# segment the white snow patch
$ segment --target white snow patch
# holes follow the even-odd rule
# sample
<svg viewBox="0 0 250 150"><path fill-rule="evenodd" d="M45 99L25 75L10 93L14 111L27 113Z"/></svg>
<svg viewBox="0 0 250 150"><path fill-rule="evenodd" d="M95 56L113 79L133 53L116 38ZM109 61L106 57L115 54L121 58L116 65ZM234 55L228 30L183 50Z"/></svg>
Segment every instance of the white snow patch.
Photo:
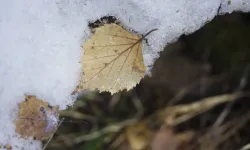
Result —
<svg viewBox="0 0 250 150"><path fill-rule="evenodd" d="M150 73L150 70L159 53L167 43L174 42L182 34L189 34L199 29L204 23L213 19L217 13L220 6L220 13L231 12L235 10L247 12L250 10L250 4L249 0L231 0L230 6L227 0L144 0L65 0L25 0L21 1L11 0L0 0L0 77L1 81L0 86L0 145L11 144L14 149L41 149L41 143L30 139L25 140L20 138L14 131L15 127L13 123L17 113L18 105L16 105L24 99L24 94L32 94L41 99L45 99L52 105L59 105L61 109L65 109L67 105L74 103L68 96L74 89L78 81L81 71L79 61L82 54L81 44L90 36L90 31L87 26L89 21L93 21L107 15L113 15L117 17L127 29L131 29L139 33L144 34L153 29L158 28L158 30L150 34L147 38L149 42L149 46L144 43L143 47L144 61L148 68L147 73Z"/></svg>
<svg viewBox="0 0 250 150"><path fill-rule="evenodd" d="M250 6L250 0L222 0L220 11L220 14L223 14L228 12L229 13L233 13L231 12L236 11L249 12Z"/></svg>

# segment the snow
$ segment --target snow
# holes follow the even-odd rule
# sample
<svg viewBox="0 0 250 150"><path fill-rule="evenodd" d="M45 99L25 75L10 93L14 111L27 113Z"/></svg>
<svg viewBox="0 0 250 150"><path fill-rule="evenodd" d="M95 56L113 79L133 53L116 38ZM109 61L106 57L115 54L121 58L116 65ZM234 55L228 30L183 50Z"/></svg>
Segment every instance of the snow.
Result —
<svg viewBox="0 0 250 150"><path fill-rule="evenodd" d="M228 0L142 0L55 0L25 0L21 1L11 0L0 0L0 93L0 145L11 144L14 149L41 149L41 142L28 139L20 139L18 135L14 132L15 128L13 122L16 117L18 109L18 103L24 99L24 94L29 94L36 95L38 98L47 100L52 105L59 105L61 109L66 109L67 105L71 105L73 102L69 95L74 89L80 76L81 71L79 61L82 54L81 44L90 36L90 31L87 26L89 21L93 21L107 15L113 15L117 17L125 28L144 34L153 29L158 27L158 30L150 34L147 38L149 42L149 46L144 43L143 47L144 61L147 67L147 73L150 74L150 70L159 53L167 43L174 42L182 34L189 34L197 30L204 25L204 23L211 20L217 15L218 9L220 14L227 12L238 11L250 12L250 4L249 0L231 0L229 5Z"/></svg>
<svg viewBox="0 0 250 150"><path fill-rule="evenodd" d="M220 15L221 14L227 13L225 12L232 13L234 11L236 11L249 12L250 2L249 0L222 0L220 11Z"/></svg>

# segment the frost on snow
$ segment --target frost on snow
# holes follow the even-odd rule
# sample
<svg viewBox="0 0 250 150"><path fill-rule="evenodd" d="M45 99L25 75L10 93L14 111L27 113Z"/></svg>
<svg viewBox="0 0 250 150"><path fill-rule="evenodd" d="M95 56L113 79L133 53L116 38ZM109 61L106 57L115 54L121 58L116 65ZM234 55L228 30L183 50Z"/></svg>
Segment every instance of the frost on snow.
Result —
<svg viewBox="0 0 250 150"><path fill-rule="evenodd" d="M28 139L20 139L18 134L15 133L15 127L13 122L17 116L18 103L24 99L24 94L36 95L38 98L47 100L52 105L59 105L60 109L64 109L73 103L69 96L76 86L80 75L81 65L78 63L81 56L81 44L90 36L90 31L87 26L89 21L93 21L107 15L113 15L117 17L125 28L134 30L142 35L153 29L158 27L158 31L154 32L148 36L149 46L145 44L143 46L144 61L147 67L147 73L149 73L154 61L158 56L158 52L168 43L174 42L181 34L188 34L193 32L203 26L205 22L212 20L217 13L233 12L234 10L246 12L250 10L250 4L249 0L229 0L210 0L146 0L108 0L104 1L96 0L26 0L20 1L10 0L6 1L0 0L0 108L0 145L10 144L15 149L41 149L41 142Z"/></svg>

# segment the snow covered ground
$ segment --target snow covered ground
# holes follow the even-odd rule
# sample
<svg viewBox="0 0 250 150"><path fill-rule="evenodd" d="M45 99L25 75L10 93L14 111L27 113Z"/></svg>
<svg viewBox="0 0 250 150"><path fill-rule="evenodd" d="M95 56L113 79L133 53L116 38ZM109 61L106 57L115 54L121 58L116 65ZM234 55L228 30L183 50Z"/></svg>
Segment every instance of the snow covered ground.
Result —
<svg viewBox="0 0 250 150"><path fill-rule="evenodd" d="M35 95L41 99L45 99L52 105L59 105L60 109L64 109L73 103L69 96L74 89L78 81L80 74L80 64L78 63L82 54L81 44L89 37L90 31L87 26L89 21L93 21L107 15L114 15L120 20L123 26L142 34L147 33L150 29L158 28L157 32L154 32L148 36L149 46L145 45L143 50L145 63L148 68L147 73L149 73L155 59L158 58L158 53L168 43L174 42L182 34L188 34L194 32L204 25L204 23L211 20L219 13L231 12L235 10L245 12L250 11L250 0L142 0L56 0L24 0L20 1L14 0L0 0L0 145L11 144L14 149L28 149L30 150L41 149L41 144L39 141L19 139L19 136L14 132L15 128L13 121L16 117L18 109L18 103L24 99L24 94L30 94Z"/></svg>

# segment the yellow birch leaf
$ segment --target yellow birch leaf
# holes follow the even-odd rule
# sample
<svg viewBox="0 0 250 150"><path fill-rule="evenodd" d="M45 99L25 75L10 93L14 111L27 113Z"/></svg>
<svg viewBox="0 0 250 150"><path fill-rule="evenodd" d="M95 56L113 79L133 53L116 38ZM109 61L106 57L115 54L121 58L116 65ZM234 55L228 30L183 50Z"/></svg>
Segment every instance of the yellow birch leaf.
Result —
<svg viewBox="0 0 250 150"><path fill-rule="evenodd" d="M135 34L127 31L119 25L115 24L104 24L104 25L95 29L95 34L83 44L84 54L81 59L83 75L82 75L80 83L77 88L73 93L78 93L86 89L91 90L97 89L101 91L108 91L112 93L112 94L124 89L128 90L132 88L144 77L145 67L143 62L142 49L142 38Z"/></svg>

